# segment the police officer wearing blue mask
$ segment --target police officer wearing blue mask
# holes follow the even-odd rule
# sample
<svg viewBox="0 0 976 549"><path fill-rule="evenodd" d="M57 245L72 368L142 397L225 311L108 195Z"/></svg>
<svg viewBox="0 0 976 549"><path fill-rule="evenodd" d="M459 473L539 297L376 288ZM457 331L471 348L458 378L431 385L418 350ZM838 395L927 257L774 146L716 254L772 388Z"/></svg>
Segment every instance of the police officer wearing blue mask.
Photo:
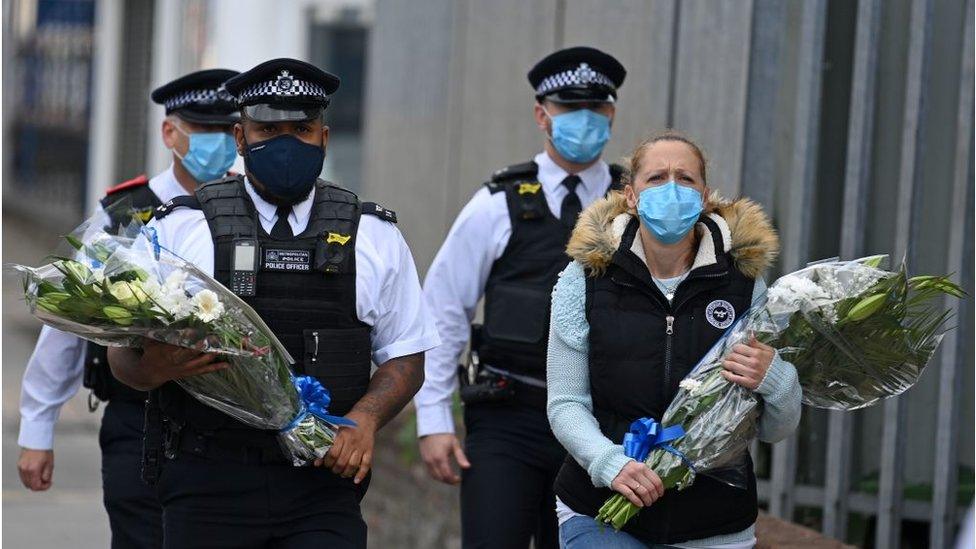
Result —
<svg viewBox="0 0 976 549"><path fill-rule="evenodd" d="M120 380L140 389L152 389L147 414L147 476L155 485L163 509L165 546L182 549L226 547L263 549L365 548L366 528L359 505L369 482L376 432L402 409L422 384L424 352L440 343L426 308L412 256L397 226L396 214L320 178L330 134L324 113L340 83L338 77L297 59L276 59L261 64L226 82L241 111L241 121L234 129L235 144L245 161L245 173L205 183L190 197L178 197L159 208L151 226L162 245L207 272L253 307L296 360L294 373L315 376L331 393L330 413L353 419L355 428L341 428L329 453L310 467L297 467L280 451L276 431L253 429L192 397L173 380L227 367L214 356L147 341L140 351L112 348L108 358Z"/></svg>
<svg viewBox="0 0 976 549"><path fill-rule="evenodd" d="M89 389L89 408L94 413L101 402L106 402L99 438L102 455L103 502L109 516L113 549L162 547L162 510L152 489L140 481L145 392L133 390L113 377L107 365L105 348L52 328L44 326L24 374L20 404L21 422L18 443L23 449L17 467L24 485L31 490L42 491L52 486L54 463L54 426L61 406L76 393L80 384ZM141 175L110 188L100 204L111 216L113 229L133 218L148 223L157 207L173 198L191 194L200 183L225 175L237 153L230 131L239 118L236 105L222 87L223 82L239 73L230 70L213 69L191 73L159 87L150 95L153 101L166 107L166 118L162 125L162 136L167 147L173 150L173 162L167 169L151 178Z"/></svg>
<svg viewBox="0 0 976 549"><path fill-rule="evenodd" d="M527 74L535 96L535 121L543 136L543 150L530 161L498 170L461 211L427 274L423 291L444 343L427 355L425 384L415 398L420 452L431 477L442 482L460 485L463 547L523 547L552 548L558 545L553 482L566 453L551 432L546 415L546 354L551 289L569 260L564 250L581 209L621 185L622 168L602 161L601 154L610 137L618 88L623 82L627 71L614 57L591 47L574 47L555 52L538 62ZM450 405L459 380L467 436L463 446L456 435ZM470 326L482 296L485 300L484 326ZM471 353L463 368L455 366L470 336Z"/></svg>
<svg viewBox="0 0 976 549"><path fill-rule="evenodd" d="M225 176L236 158L237 151L233 133L233 125L239 120L232 97L220 86L230 78L237 75L236 71L214 69L192 73L162 86L153 91L151 97L154 102L165 106L167 115L162 128L164 144L173 154L172 174L190 194L198 185Z"/></svg>

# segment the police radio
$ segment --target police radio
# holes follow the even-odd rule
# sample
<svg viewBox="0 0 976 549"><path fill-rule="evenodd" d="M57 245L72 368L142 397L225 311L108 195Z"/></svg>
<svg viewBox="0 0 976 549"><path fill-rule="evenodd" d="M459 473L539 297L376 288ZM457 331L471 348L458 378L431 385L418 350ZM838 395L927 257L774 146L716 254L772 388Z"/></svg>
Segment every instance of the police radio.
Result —
<svg viewBox="0 0 976 549"><path fill-rule="evenodd" d="M257 243L253 240L239 240L234 243L233 263L231 273L231 291L235 294L242 297L251 297L256 295L257 249Z"/></svg>

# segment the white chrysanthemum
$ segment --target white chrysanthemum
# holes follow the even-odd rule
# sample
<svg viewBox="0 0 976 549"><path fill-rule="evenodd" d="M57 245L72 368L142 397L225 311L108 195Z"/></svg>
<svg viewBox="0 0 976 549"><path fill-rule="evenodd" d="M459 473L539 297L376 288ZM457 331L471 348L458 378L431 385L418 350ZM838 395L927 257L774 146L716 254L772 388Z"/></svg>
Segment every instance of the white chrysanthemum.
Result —
<svg viewBox="0 0 976 549"><path fill-rule="evenodd" d="M184 318L193 312L194 307L189 298L183 290L179 289L167 291L164 286L154 298L155 304L153 310L174 316L177 321Z"/></svg>
<svg viewBox="0 0 976 549"><path fill-rule="evenodd" d="M183 291L187 276L186 272L177 270L169 274L164 282L163 288L165 293L175 293L176 290Z"/></svg>
<svg viewBox="0 0 976 549"><path fill-rule="evenodd" d="M685 378L679 383L679 387L684 390L688 391L690 396L696 396L700 391L703 384L700 380L689 378Z"/></svg>
<svg viewBox="0 0 976 549"><path fill-rule="evenodd" d="M767 309L774 315L787 314L797 311L809 311L833 303L836 299L831 297L827 292L816 283L808 278L810 271L800 271L783 277L776 281L768 291Z"/></svg>
<svg viewBox="0 0 976 549"><path fill-rule="evenodd" d="M211 322L220 316L224 311L224 305L220 302L216 293L210 290L201 290L191 300L194 306L194 316L204 322Z"/></svg>

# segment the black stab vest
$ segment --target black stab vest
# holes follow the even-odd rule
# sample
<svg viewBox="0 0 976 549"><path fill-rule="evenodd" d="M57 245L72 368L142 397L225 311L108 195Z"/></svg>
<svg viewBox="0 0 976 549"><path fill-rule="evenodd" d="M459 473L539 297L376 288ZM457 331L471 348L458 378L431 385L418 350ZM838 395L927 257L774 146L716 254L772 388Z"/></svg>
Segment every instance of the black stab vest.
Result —
<svg viewBox="0 0 976 549"><path fill-rule="evenodd" d="M100 200L101 207L110 213L110 225L106 227L106 231L112 234L117 233L122 225L136 218L145 223L150 220L156 208L161 205L161 201L148 186L148 180L143 176L128 182L116 191L112 191ZM101 402L110 400L138 402L146 401L147 392L138 391L117 380L111 372L107 359L107 351L105 347L92 342L87 342L84 370L83 383ZM128 208L113 208L124 200L129 200ZM141 179L142 184L134 184Z"/></svg>
<svg viewBox="0 0 976 549"><path fill-rule="evenodd" d="M722 301L731 306L737 319L751 306L754 281L741 273L723 250L722 238L715 220L702 216L715 246L717 263L695 268L679 286L671 306L655 284L645 264L631 250L640 221L632 219L605 274L586 277L586 312L589 325L589 375L594 414L604 435L619 445L631 422L644 416L659 420L678 391L678 384L725 332L726 306L709 309L709 305ZM632 519L623 529L647 544L667 544L738 532L752 525L757 517L757 492L751 457L746 454L743 466L747 476L747 489L731 487L705 475L697 475L692 485L682 491L668 490L663 497ZM557 496L574 511L593 517L613 491L594 487L588 473L569 455L554 482ZM672 335L667 334L668 317L672 317ZM714 325L706 319L711 314Z"/></svg>
<svg viewBox="0 0 976 549"><path fill-rule="evenodd" d="M259 253L255 296L241 298L252 306L295 359L294 374L315 376L332 394L330 413L343 416L366 392L371 374L371 327L358 318L356 308L356 275L355 246L359 220L362 213L381 215L382 207L364 210L356 194L319 180L316 184L311 214L306 231L287 240L275 240L263 230L253 204L244 187L243 177L238 175L205 184L196 191L196 198L207 220L215 246L214 278L229 288L235 242L240 239L257 240ZM199 402L171 381L160 388L160 407L167 417L187 422L199 429L251 429L227 415Z"/></svg>
<svg viewBox="0 0 976 549"><path fill-rule="evenodd" d="M544 379L545 375L551 292L560 273L570 261L565 251L571 233L549 209L541 183L537 179L538 167L534 161L509 167L496 173L486 185L491 193L504 192L513 231L503 254L494 263L486 283L484 321L479 354L483 362L514 373ZM607 192L621 188L622 167L610 165L611 183Z"/></svg>

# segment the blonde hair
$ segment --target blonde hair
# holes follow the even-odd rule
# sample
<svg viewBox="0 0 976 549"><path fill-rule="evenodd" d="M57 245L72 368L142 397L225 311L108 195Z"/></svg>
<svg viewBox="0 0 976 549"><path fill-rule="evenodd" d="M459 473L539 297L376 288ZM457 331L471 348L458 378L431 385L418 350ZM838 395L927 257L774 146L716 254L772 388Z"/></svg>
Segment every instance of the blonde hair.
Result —
<svg viewBox="0 0 976 549"><path fill-rule="evenodd" d="M631 184L633 175L639 172L641 159L648 148L659 142L670 141L680 142L688 145L699 161L701 174L703 183L707 186L707 179L706 170L707 162L701 147L694 141L677 131L670 129L646 138L642 140L625 160L628 167L628 171L624 181L627 185Z"/></svg>

